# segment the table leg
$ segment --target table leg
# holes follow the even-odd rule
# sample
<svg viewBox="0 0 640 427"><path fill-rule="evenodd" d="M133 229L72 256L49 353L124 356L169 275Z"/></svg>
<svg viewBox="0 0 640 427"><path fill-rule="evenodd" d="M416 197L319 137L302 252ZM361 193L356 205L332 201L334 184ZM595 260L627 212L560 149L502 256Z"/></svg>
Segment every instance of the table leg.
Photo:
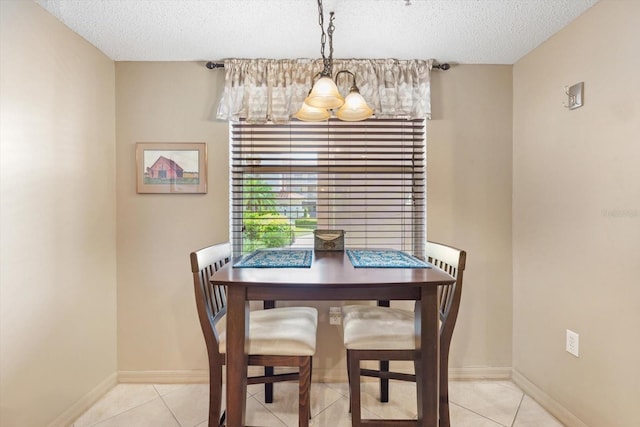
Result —
<svg viewBox="0 0 640 427"><path fill-rule="evenodd" d="M438 427L438 396L439 348L438 314L437 297L437 286L424 286L422 290L421 300L416 302L415 318L416 326L416 348L420 350L420 358L415 365L417 386L418 420L418 425L426 427Z"/></svg>
<svg viewBox="0 0 640 427"><path fill-rule="evenodd" d="M246 298L246 287L234 285L227 288L227 367L226 401L227 421L227 427L240 427L245 426L246 395L247 383L247 366L248 358L247 354L248 344L249 314L249 304Z"/></svg>

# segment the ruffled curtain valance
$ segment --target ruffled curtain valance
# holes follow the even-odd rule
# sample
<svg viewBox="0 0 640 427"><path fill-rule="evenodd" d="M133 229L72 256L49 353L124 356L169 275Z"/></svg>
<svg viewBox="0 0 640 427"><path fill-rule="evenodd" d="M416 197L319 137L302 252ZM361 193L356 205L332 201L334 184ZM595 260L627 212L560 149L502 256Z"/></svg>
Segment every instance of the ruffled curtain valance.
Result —
<svg viewBox="0 0 640 427"><path fill-rule="evenodd" d="M225 73L225 89L217 111L217 119L237 121L242 118L254 123L268 122L285 123L298 111L312 86L314 77L322 70L322 60L302 59L283 60L269 59L230 59L224 61ZM374 112L376 118L430 118L430 71L434 60L357 59L333 60L334 75L341 70L348 70L355 74L360 92ZM341 76L338 82L338 86L343 95L348 94L352 79Z"/></svg>

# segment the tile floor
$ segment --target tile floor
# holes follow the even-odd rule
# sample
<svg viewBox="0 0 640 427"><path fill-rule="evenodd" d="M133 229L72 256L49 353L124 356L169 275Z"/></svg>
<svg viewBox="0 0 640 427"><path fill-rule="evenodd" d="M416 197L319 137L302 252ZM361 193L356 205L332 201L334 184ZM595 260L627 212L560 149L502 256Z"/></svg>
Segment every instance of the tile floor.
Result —
<svg viewBox="0 0 640 427"><path fill-rule="evenodd" d="M73 427L206 427L208 408L208 384L119 384L74 422ZM563 427L560 423L510 381L450 381L450 407L452 427ZM297 427L297 382L276 384L273 404L264 404L264 390L262 385L249 386L247 400L247 424L274 427ZM313 383L311 394L312 417L311 427L347 427L351 425L348 409L348 388L346 384L328 383ZM384 404L377 401L377 383L364 381L362 388L363 416L367 418L415 418L415 384L393 381L390 388L391 402Z"/></svg>

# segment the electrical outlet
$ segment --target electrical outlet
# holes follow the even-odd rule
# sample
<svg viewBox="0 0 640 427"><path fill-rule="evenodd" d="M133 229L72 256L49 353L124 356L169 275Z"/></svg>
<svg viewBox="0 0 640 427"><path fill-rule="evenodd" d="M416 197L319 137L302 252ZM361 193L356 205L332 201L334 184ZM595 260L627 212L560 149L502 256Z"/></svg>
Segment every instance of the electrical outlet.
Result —
<svg viewBox="0 0 640 427"><path fill-rule="evenodd" d="M341 325L341 308L339 307L330 307L329 312L329 321L330 325Z"/></svg>
<svg viewBox="0 0 640 427"><path fill-rule="evenodd" d="M566 351L575 356L575 357L579 357L579 334L568 329L566 331Z"/></svg>

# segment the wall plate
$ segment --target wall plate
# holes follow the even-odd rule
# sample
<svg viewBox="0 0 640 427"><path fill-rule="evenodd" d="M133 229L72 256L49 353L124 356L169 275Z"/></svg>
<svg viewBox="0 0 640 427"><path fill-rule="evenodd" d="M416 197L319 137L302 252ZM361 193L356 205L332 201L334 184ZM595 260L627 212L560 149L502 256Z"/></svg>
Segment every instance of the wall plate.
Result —
<svg viewBox="0 0 640 427"><path fill-rule="evenodd" d="M580 82L573 85L569 87L565 87L565 92L568 97L568 103L563 105L569 109L575 109L583 106L583 94L584 82Z"/></svg>

